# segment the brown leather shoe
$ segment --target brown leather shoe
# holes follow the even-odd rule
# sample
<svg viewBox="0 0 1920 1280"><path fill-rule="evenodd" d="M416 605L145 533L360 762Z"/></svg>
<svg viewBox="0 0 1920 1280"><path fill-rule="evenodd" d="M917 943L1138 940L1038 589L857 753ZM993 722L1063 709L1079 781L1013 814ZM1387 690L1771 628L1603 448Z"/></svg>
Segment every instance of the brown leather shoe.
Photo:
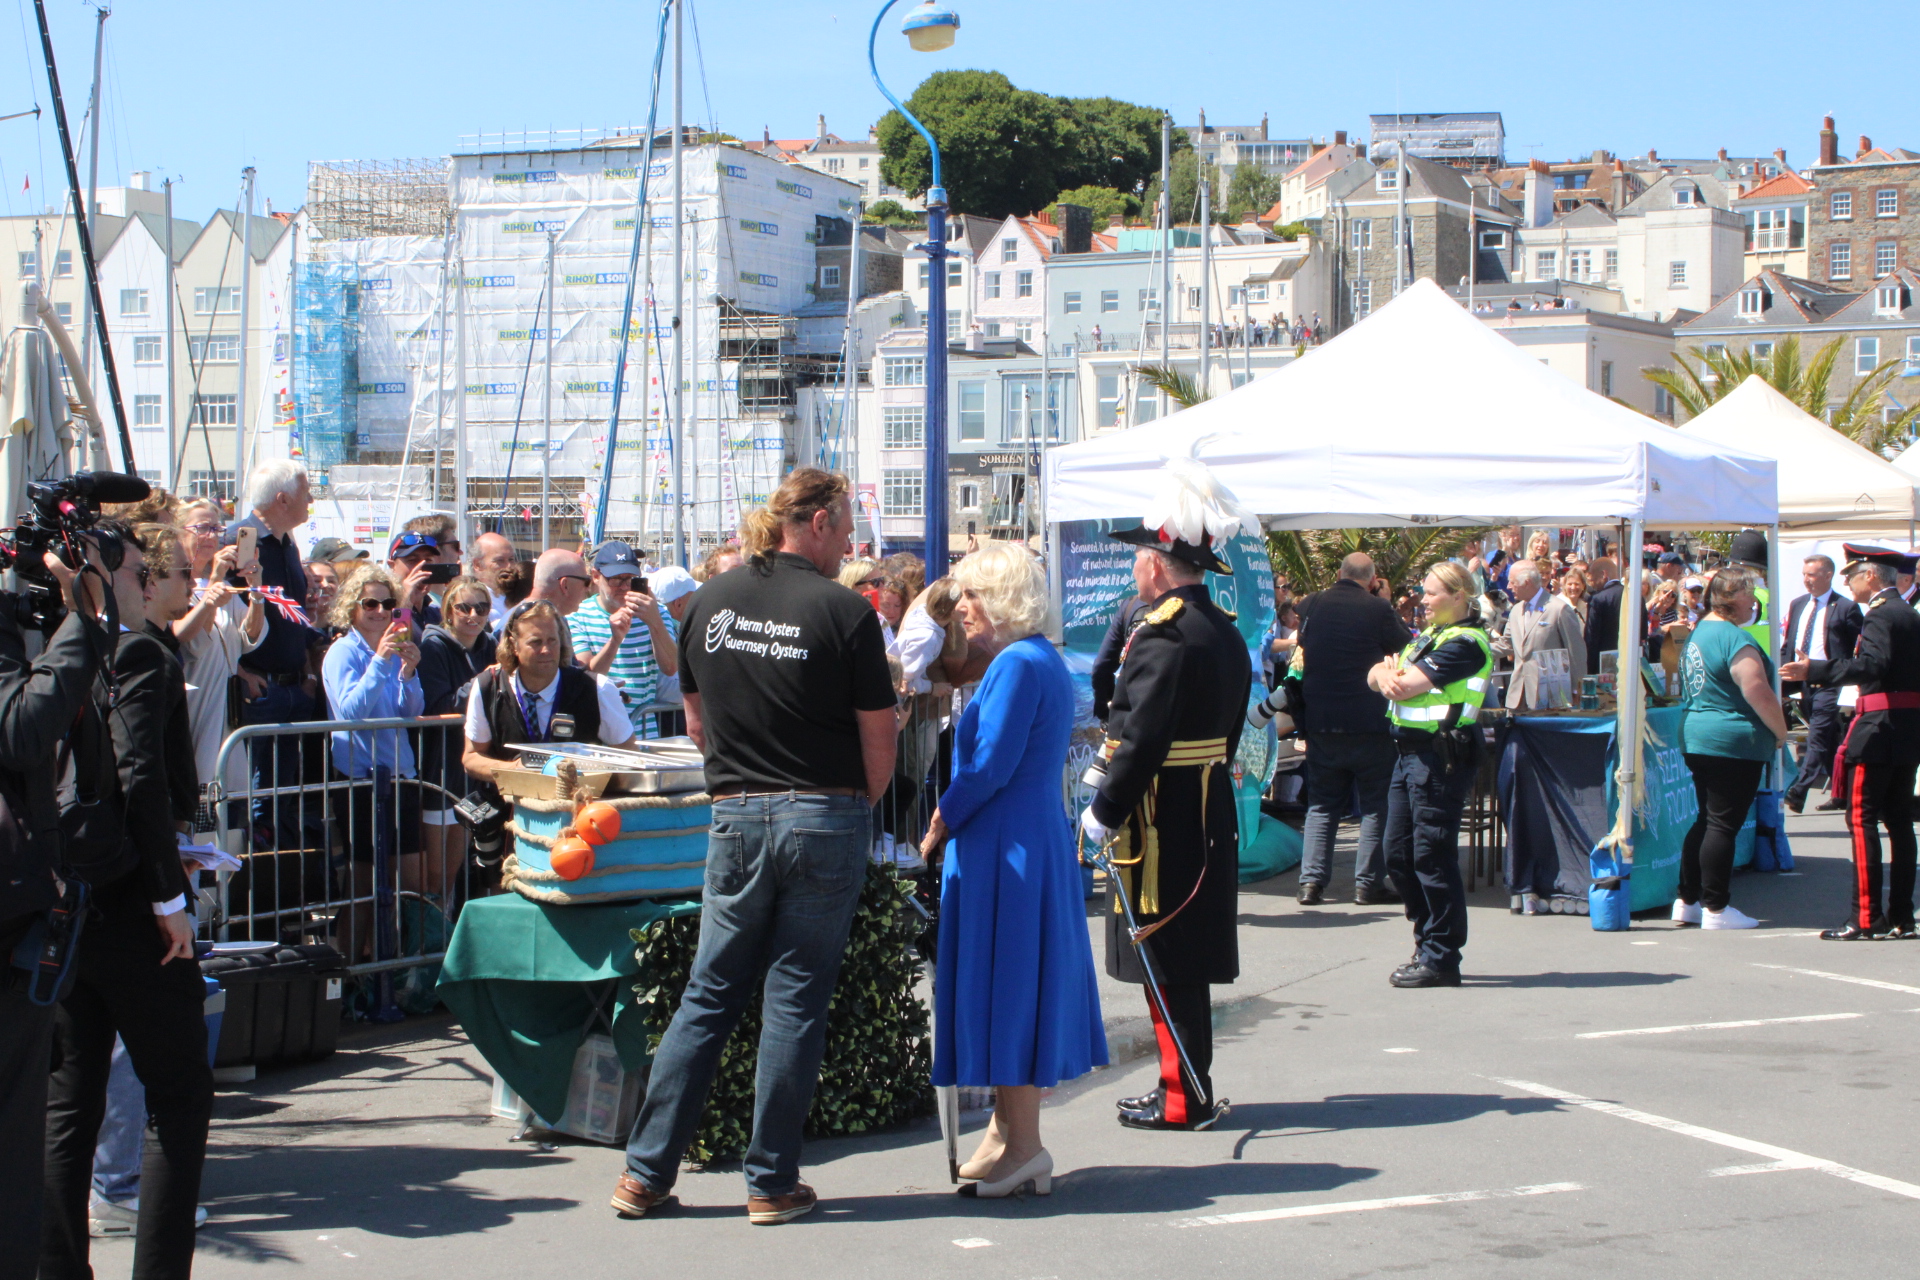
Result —
<svg viewBox="0 0 1920 1280"><path fill-rule="evenodd" d="M806 1183L796 1183L794 1190L787 1194L768 1197L750 1196L748 1202L748 1215L751 1225L774 1225L788 1222L812 1211L818 1202L816 1193Z"/></svg>
<svg viewBox="0 0 1920 1280"><path fill-rule="evenodd" d="M651 1209L662 1203L665 1198L628 1172L620 1176L611 1204L621 1218L637 1218L645 1216Z"/></svg>

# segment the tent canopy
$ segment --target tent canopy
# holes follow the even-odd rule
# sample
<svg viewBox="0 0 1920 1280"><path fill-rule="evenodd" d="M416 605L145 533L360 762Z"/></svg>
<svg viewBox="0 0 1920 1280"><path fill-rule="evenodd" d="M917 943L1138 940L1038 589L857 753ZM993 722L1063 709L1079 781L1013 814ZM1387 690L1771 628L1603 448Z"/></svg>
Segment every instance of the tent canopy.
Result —
<svg viewBox="0 0 1920 1280"><path fill-rule="evenodd" d="M1156 424L1049 450L1044 461L1048 520L1137 518L1149 503L1156 474L1167 456L1195 456L1208 463L1221 483L1274 528L1644 521L1658 527L1702 528L1774 523L1776 512L1776 462L1689 437L1581 387L1489 329L1429 280L1422 280L1348 332L1273 373Z"/></svg>
<svg viewBox="0 0 1920 1280"><path fill-rule="evenodd" d="M1779 460L1779 523L1796 537L1872 539L1896 534L1904 541L1916 512L1916 479L1795 405L1757 374L1752 376L1679 430L1686 436Z"/></svg>

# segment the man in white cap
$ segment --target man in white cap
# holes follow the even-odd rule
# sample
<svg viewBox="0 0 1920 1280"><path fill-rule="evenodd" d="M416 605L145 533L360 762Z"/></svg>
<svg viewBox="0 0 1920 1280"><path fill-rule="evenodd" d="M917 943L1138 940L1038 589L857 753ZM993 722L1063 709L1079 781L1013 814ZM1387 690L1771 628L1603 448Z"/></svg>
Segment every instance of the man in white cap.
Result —
<svg viewBox="0 0 1920 1280"><path fill-rule="evenodd" d="M682 624L701 585L687 569L669 565L651 571L647 579L649 592L662 608L670 639L667 649L672 652L676 647ZM683 704L678 671L661 676L654 698L655 703L677 707ZM670 717L663 711L660 718L664 721ZM675 727L672 732L680 732L681 728ZM669 731L663 725L662 734Z"/></svg>

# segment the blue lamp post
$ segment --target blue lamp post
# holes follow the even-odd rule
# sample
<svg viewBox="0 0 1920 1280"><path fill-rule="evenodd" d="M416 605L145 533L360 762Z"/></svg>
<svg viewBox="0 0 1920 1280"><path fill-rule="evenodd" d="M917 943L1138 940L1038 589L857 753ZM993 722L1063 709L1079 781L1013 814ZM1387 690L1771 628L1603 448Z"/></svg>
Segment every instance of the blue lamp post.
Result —
<svg viewBox="0 0 1920 1280"><path fill-rule="evenodd" d="M869 64L876 86L925 140L931 153L932 181L927 193L927 243L921 246L929 261L929 287L926 334L924 431L926 466L923 501L926 558L929 579L944 575L948 561L948 492L946 268L946 195L942 181L939 146L929 130L888 90L878 73L874 47L881 22L899 0L885 0L869 33ZM958 14L938 6L934 0L924 0L905 17L901 28L916 51L933 52L950 47L959 26Z"/></svg>

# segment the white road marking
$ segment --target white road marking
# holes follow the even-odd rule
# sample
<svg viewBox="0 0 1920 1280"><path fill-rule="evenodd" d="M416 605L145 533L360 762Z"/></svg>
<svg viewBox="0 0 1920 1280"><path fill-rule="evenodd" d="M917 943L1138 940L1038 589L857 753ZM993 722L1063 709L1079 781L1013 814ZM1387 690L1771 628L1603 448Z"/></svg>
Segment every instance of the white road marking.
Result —
<svg viewBox="0 0 1920 1280"><path fill-rule="evenodd" d="M1783 1160L1754 1164L1727 1166L1707 1171L1710 1177L1740 1176L1745 1175L1811 1169L1817 1169L1817 1162L1813 1164L1797 1161Z"/></svg>
<svg viewBox="0 0 1920 1280"><path fill-rule="evenodd" d="M1524 1197L1586 1190L1582 1184L1563 1182L1494 1190L1480 1190L1407 1196L1248 1211L1178 1220L1171 1225L1178 1227L1194 1227L1312 1217L1405 1207L1426 1206L1505 1198Z"/></svg>
<svg viewBox="0 0 1920 1280"><path fill-rule="evenodd" d="M1630 945L1643 946L1656 946L1660 944L1655 940L1635 940L1630 942Z"/></svg>
<svg viewBox="0 0 1920 1280"><path fill-rule="evenodd" d="M1414 1053L1419 1051L1416 1048L1406 1047L1393 1047L1384 1049L1383 1052L1397 1054Z"/></svg>
<svg viewBox="0 0 1920 1280"><path fill-rule="evenodd" d="M1755 966L1798 974L1909 994L1920 995L1920 987L1803 968L1759 963Z"/></svg>
<svg viewBox="0 0 1920 1280"><path fill-rule="evenodd" d="M1519 1080L1488 1077L1498 1084L1574 1106L1586 1108L1775 1161L1792 1162L1798 1167L1816 1171L1881 1190L1920 1200L1920 1186L1875 1174L1832 1161L1715 1130L1558 1090L1546 1085Z"/></svg>
<svg viewBox="0 0 1920 1280"><path fill-rule="evenodd" d="M1768 1025L1819 1022L1853 1019L1865 1016L1857 1013L1838 1013L1832 1014L1785 1017L1652 1027L1584 1033L1577 1034L1575 1038L1590 1039L1645 1035L1657 1035L1681 1032L1746 1028Z"/></svg>
<svg viewBox="0 0 1920 1280"><path fill-rule="evenodd" d="M991 1246L992 1242L983 1238L972 1237L968 1238L955 1239L952 1243L961 1248L968 1249Z"/></svg>

